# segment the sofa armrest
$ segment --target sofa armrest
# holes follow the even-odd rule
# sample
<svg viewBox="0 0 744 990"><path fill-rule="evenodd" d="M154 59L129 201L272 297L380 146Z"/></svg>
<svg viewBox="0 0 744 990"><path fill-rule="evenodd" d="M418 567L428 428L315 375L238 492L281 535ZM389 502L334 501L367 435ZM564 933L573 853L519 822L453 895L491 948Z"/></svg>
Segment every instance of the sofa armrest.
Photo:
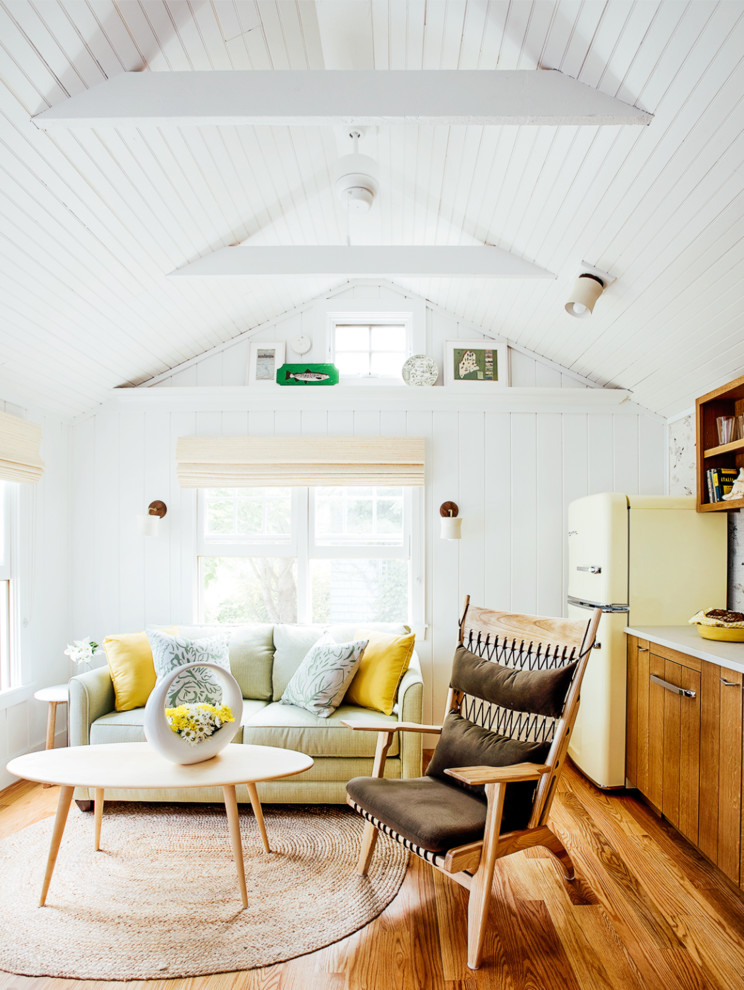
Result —
<svg viewBox="0 0 744 990"><path fill-rule="evenodd" d="M108 666L103 666L72 677L69 683L69 746L88 745L90 741L90 725L103 715L115 710L115 696Z"/></svg>
<svg viewBox="0 0 744 990"><path fill-rule="evenodd" d="M423 681L418 654L414 651L409 666L400 683L398 691L397 714L400 723L421 723L423 719ZM404 731L399 738L401 766L401 777L406 778L421 777L422 769L423 742L421 733Z"/></svg>
<svg viewBox="0 0 744 990"><path fill-rule="evenodd" d="M414 651L408 668L401 680L398 689L396 710L400 722L421 722L423 714L423 681L418 654Z"/></svg>

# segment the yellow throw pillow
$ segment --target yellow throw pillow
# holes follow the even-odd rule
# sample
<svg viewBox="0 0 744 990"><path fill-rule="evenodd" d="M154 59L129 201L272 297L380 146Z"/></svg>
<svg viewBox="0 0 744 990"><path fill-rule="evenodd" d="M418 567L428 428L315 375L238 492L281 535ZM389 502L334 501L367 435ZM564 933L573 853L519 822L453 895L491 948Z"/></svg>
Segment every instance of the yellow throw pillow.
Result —
<svg viewBox="0 0 744 990"><path fill-rule="evenodd" d="M387 715L391 715L396 701L398 686L409 665L414 648L415 634L397 635L357 629L353 639L368 638L368 644L364 652L358 669L344 698L344 702L380 711Z"/></svg>
<svg viewBox="0 0 744 990"><path fill-rule="evenodd" d="M147 635L144 631L138 633L114 635L105 637L103 644L115 692L115 707L117 711L126 711L144 706L156 683L156 677L151 648ZM176 627L168 627L161 630L170 634L177 633Z"/></svg>

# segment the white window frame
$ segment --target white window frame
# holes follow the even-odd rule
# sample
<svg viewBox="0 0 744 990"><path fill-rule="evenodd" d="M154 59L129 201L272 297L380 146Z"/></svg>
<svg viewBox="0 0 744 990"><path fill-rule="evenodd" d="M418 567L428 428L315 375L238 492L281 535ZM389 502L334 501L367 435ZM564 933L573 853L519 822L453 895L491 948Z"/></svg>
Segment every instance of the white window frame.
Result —
<svg viewBox="0 0 744 990"><path fill-rule="evenodd" d="M14 572L14 564L16 557L16 527L14 523L17 517L17 484L0 481L0 536L2 541L0 547L0 582L7 582L7 610L4 602L0 601L0 634L3 638L4 659L0 659L2 666L0 673L0 695L4 695L22 686L22 682L17 639L18 626L16 576Z"/></svg>
<svg viewBox="0 0 744 990"><path fill-rule="evenodd" d="M199 491L197 501L197 527L196 556L194 572L196 613L195 622L201 622L203 613L202 586L200 574L200 558L218 556L246 557L259 556L296 558L298 587L297 624L312 624L311 591L308 571L312 559L352 559L356 558L375 559L399 558L409 560L409 617L407 621L418 636L423 637L425 627L424 616L424 599L425 550L423 526L424 512L424 486L403 486L404 502L404 537L400 546L314 546L314 499L310 488L297 487L292 489L292 537L287 543L206 540L204 536L206 499L204 490Z"/></svg>
<svg viewBox="0 0 744 990"><path fill-rule="evenodd" d="M404 360L413 354L425 352L426 322L425 306L422 304L406 310L370 310L368 299L362 308L351 306L341 311L327 312L327 360L331 363L335 363L335 349L336 327L340 325L378 326L387 325L401 325L405 326L406 343ZM382 385L395 387L405 385L401 377L366 375L341 375L340 384L376 386Z"/></svg>

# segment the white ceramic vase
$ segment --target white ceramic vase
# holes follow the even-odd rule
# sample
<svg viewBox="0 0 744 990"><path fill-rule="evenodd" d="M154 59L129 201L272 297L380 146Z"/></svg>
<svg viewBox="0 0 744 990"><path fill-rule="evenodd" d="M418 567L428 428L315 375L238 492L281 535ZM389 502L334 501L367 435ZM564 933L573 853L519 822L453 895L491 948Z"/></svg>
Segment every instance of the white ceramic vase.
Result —
<svg viewBox="0 0 744 990"><path fill-rule="evenodd" d="M146 739L162 756L175 763L186 765L205 761L211 759L230 743L240 728L243 709L243 701L241 689L231 673L219 665L210 663L194 663L178 667L165 676L152 691L145 706L144 729ZM222 688L222 703L230 707L235 722L226 723L203 741L194 745L172 730L165 715L166 699L171 685L180 674L193 668L207 668L211 670Z"/></svg>

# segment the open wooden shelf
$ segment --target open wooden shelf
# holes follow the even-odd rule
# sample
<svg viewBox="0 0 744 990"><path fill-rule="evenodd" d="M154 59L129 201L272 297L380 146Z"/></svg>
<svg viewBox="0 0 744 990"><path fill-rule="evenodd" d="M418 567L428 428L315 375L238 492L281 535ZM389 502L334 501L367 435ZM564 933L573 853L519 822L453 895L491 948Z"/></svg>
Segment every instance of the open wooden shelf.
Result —
<svg viewBox="0 0 744 990"><path fill-rule="evenodd" d="M743 450L744 452L744 439L740 439L726 444L704 450L703 455L704 458L708 458L716 456L720 454Z"/></svg>
<svg viewBox="0 0 744 990"><path fill-rule="evenodd" d="M744 499L710 502L707 489L707 471L711 468L744 468L744 439L738 439L723 445L719 444L716 420L719 416L733 416L744 414L744 376L697 399L696 404L696 436L697 510L702 512L717 511L731 511L744 508Z"/></svg>

